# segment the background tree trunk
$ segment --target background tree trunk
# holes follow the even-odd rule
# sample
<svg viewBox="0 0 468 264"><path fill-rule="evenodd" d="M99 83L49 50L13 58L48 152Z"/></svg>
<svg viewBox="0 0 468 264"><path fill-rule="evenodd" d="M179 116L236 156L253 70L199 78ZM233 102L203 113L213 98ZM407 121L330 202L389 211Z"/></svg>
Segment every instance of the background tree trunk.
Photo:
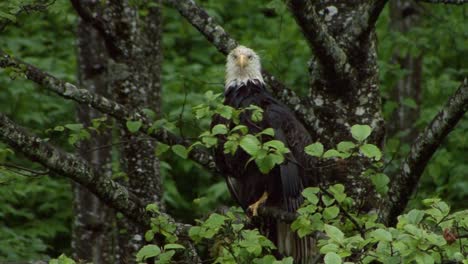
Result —
<svg viewBox="0 0 468 264"><path fill-rule="evenodd" d="M419 115L419 109L421 101L422 67L423 54L415 55L410 53L406 54L401 54L396 50L392 61L400 66L400 69L406 72L405 76L399 79L392 92L393 99L398 105L394 115L395 122L390 123L389 129L390 136L398 132L401 136L402 141L409 144L414 140L417 134L414 124ZM391 23L391 30L402 33L406 33L417 25L420 17L421 7L417 5L414 1L404 0L397 0L389 2Z"/></svg>
<svg viewBox="0 0 468 264"><path fill-rule="evenodd" d="M97 264L115 263L116 245L115 213L94 195L77 183L73 183L74 203L74 219L72 239L73 258ZM85 88L94 93L109 96L106 77L107 57L103 40L92 26L80 19L77 30L78 62L78 77L80 86ZM107 177L111 177L112 148L108 146L112 143L112 131L108 128L102 128L99 133L93 133L91 139L84 142L80 142L78 151L81 156ZM86 126L91 126L91 119L102 117L103 115L85 104L77 106L78 120Z"/></svg>

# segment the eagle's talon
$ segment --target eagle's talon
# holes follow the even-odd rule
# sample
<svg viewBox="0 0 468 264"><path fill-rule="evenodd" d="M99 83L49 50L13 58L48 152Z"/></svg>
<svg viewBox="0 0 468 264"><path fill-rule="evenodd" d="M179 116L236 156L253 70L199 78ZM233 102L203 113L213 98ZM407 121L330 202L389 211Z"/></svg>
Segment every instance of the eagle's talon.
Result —
<svg viewBox="0 0 468 264"><path fill-rule="evenodd" d="M268 197L268 193L266 192L264 192L260 198L259 200L252 204L248 207L248 212L249 210L252 214L252 216L258 216L258 208L265 203Z"/></svg>

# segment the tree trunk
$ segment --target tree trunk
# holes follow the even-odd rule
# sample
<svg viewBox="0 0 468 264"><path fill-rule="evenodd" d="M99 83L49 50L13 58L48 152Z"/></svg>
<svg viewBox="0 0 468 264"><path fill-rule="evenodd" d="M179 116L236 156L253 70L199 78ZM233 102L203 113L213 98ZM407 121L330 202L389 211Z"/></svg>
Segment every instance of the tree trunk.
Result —
<svg viewBox="0 0 468 264"><path fill-rule="evenodd" d="M116 244L115 215L114 211L104 204L94 195L77 183L73 183L74 203L74 221L72 237L73 258L96 264L113 263L116 250ZM101 36L89 25L80 19L77 32L79 84L92 92L108 96L105 70L107 57ZM112 140L112 131L107 128L102 128L99 133L93 133L92 138L79 144L79 155L92 164L96 170L100 170L104 176L110 177L112 173L111 164L111 156L112 148L108 147ZM98 112L87 105L79 105L77 109L79 122L91 127L91 120L103 116Z"/></svg>
<svg viewBox="0 0 468 264"><path fill-rule="evenodd" d="M310 80L310 93L308 101L314 111L315 123L310 133L327 148L335 148L338 143L342 141L352 140L350 129L353 124L368 124L373 130L368 142L382 147L385 133L384 123L380 108L381 104L379 85L375 34L374 27L362 28L361 20L365 13L370 13L368 1L310 1L319 16L321 22L325 24L329 35L336 40L336 45L343 50L347 57L347 62L344 66L344 73L348 72L350 78L344 79L330 70L331 66L325 64L325 60L320 60L321 51L311 42L315 56L311 58L309 66ZM354 157L344 162L336 162L331 169L321 169L320 182L325 185L334 182L344 183L347 191L357 202L356 209L366 211L379 208L381 199L374 189L369 179L361 174L369 167L368 159ZM312 39L311 33L304 29L307 27L303 25L303 31L307 39ZM300 10L292 11L296 16L296 20L300 19L297 14Z"/></svg>
<svg viewBox="0 0 468 264"><path fill-rule="evenodd" d="M396 50L393 59L394 63L399 64L401 69L409 72L403 78L399 79L392 92L393 99L398 105L394 115L395 122L389 124L389 133L393 135L399 132L403 142L409 144L415 139L418 131L415 129L414 124L419 115L419 109L421 101L422 63L423 58L422 54L417 55L411 54L401 54ZM392 30L397 32L404 33L408 32L412 28L417 25L420 15L419 7L413 1L405 0L390 1L390 13Z"/></svg>
<svg viewBox="0 0 468 264"><path fill-rule="evenodd" d="M119 52L113 55L110 62L110 86L117 102L127 106L131 109L140 109L147 108L159 115L161 99L161 64L162 60L161 39L161 15L160 4L152 7L146 6L138 8L147 8L148 15L144 17L139 16L138 10L134 8L129 8L126 2L114 3L109 4L108 14L117 41ZM120 157L122 168L128 177L128 190L139 197L145 204L154 203L158 204L159 208L163 209L161 180L159 170L159 162L154 153L155 143L153 139L133 133L128 130L125 122L120 122L120 140L124 142ZM120 229L119 243L121 258L127 262L132 262L136 253L145 243L144 236L145 230L128 219L121 219L117 222Z"/></svg>

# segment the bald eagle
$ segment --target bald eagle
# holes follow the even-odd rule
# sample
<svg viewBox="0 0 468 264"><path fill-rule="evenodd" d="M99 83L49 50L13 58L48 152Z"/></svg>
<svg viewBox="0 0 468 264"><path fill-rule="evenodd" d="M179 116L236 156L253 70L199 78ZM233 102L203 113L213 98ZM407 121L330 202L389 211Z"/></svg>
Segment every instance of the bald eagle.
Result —
<svg viewBox="0 0 468 264"><path fill-rule="evenodd" d="M215 161L222 174L226 176L226 181L231 194L244 210L256 216L259 206L276 207L289 212L295 212L303 202L301 191L311 183L305 172L306 164L311 162L310 157L304 153L304 147L312 143L308 132L288 107L277 100L266 90L264 81L262 77L260 58L253 50L243 46L238 46L227 55L225 89L224 94L225 98L224 104L237 109L244 108L255 105L263 109L263 119L259 122L253 122L251 114L243 113L240 117L240 124L247 126L250 134L255 134L269 128L274 129L274 137L269 139L281 140L290 151L287 155L284 162L274 167L267 175L263 174L253 162L248 163L251 156L239 147L234 154L225 153L223 146L226 139L224 135L219 135L218 146L215 151ZM307 263L311 262L312 246L312 241L309 237L301 239L290 229L290 225L270 217L260 216L259 230L274 242L280 254L294 257L296 263ZM234 123L219 116L215 116L212 123L212 127L218 124L224 124L231 128L235 127Z"/></svg>

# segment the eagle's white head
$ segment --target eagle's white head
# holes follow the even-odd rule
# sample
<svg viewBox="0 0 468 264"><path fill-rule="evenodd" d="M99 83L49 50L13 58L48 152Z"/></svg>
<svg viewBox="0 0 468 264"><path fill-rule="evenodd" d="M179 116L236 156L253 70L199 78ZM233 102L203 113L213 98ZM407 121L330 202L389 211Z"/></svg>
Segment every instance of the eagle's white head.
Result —
<svg viewBox="0 0 468 264"><path fill-rule="evenodd" d="M259 56L251 49L244 46L238 46L229 53L227 57L226 72L225 89L229 88L229 87L234 85L236 86L242 83L247 83L248 80L252 80L256 79L263 84L264 82L261 72L261 65Z"/></svg>

